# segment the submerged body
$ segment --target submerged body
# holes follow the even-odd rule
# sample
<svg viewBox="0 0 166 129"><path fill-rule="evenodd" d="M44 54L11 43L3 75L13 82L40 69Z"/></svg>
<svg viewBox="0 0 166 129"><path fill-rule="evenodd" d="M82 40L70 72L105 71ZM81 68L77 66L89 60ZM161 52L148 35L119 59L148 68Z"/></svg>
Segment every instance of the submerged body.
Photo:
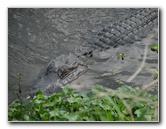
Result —
<svg viewBox="0 0 166 129"><path fill-rule="evenodd" d="M100 51L114 47L121 46L127 44L131 44L145 37L150 31L153 27L157 25L158 17L158 10L156 9L137 9L137 11L130 16L131 17L126 18L122 21L118 21L110 26L106 27L94 37L93 38L93 42L90 42L79 48L75 50L75 52L71 54L67 55L62 55L50 61L50 63L43 69L39 75L34 88L32 89L31 93L32 97L36 91L40 89L41 90L47 95L49 95L56 91L57 88L73 81L88 70L88 65L91 63L85 58L89 57L89 58L93 56L93 51L98 50L96 51Z"/></svg>

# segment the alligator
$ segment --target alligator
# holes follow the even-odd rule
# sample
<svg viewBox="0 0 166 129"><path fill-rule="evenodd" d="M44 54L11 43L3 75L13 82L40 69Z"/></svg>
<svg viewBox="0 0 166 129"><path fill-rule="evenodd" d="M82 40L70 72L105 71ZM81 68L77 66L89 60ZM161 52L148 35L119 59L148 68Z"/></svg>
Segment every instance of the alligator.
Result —
<svg viewBox="0 0 166 129"><path fill-rule="evenodd" d="M127 44L133 44L133 43L142 39L146 37L147 35L152 29L154 27L158 24L158 9L152 8L139 8L141 9L136 9L136 11L128 17L123 20L120 20L114 23L113 23L109 26L105 27L94 37L93 38L93 42L89 42L68 55L63 55L59 56L54 59L51 60L46 67L42 69L38 76L38 78L35 85L31 91L30 96L33 96L37 90L39 90L43 91L45 95L50 95L55 92L57 88L69 83L70 83L75 80L80 76L85 73L88 69L88 65L90 65L89 61L86 60L87 56L89 58L93 57L93 52L96 50L101 51L120 46Z"/></svg>

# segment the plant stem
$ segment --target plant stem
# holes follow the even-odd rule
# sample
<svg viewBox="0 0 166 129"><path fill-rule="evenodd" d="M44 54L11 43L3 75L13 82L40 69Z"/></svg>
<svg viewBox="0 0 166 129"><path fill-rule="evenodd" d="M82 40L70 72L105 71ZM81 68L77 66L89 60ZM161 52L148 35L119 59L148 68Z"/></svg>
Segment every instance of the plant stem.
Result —
<svg viewBox="0 0 166 129"><path fill-rule="evenodd" d="M146 59L148 48L148 44L150 43L151 37L152 36L148 36L148 39L147 39L144 51L144 56L142 62L140 66L135 72L127 81L127 82L131 82L142 70L144 67L144 66Z"/></svg>

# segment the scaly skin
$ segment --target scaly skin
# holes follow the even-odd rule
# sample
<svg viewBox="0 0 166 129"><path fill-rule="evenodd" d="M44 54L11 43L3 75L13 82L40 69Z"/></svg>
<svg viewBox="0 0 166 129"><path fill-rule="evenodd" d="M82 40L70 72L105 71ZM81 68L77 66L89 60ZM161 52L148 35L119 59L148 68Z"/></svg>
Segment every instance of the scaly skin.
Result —
<svg viewBox="0 0 166 129"><path fill-rule="evenodd" d="M94 38L94 42L90 43L91 44L90 46L95 49L99 49L100 48L101 50L106 49L113 47L121 46L127 44L131 44L135 42L136 41L140 40L146 36L148 32L149 31L157 24L158 16L158 10L156 9L139 9L138 12L123 20L124 21L119 21L105 28Z"/></svg>

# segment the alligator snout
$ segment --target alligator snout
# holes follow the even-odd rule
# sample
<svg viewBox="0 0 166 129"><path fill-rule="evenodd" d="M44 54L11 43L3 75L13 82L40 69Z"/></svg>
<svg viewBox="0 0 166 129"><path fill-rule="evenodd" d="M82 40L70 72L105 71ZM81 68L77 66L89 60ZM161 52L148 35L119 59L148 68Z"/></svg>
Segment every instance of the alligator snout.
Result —
<svg viewBox="0 0 166 129"><path fill-rule="evenodd" d="M81 75L86 72L87 68L87 67L80 62L77 56L70 54L68 56L64 55L62 55L56 58L55 60L51 60L45 68L43 68L39 75L34 88L32 89L38 90L42 90L46 95L50 95L52 93L56 92L57 88L69 83L70 83L76 79ZM34 90L33 93L35 92Z"/></svg>

